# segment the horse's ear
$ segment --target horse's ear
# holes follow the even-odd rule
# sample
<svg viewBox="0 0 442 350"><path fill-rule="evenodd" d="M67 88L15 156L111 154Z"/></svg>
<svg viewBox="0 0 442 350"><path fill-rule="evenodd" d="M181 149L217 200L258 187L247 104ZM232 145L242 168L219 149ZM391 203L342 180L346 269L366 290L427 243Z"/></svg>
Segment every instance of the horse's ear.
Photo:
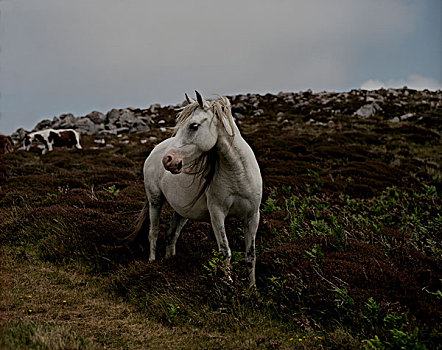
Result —
<svg viewBox="0 0 442 350"><path fill-rule="evenodd" d="M188 103L191 104L195 102L195 100L194 100L187 95L187 93L185 93L185 97Z"/></svg>
<svg viewBox="0 0 442 350"><path fill-rule="evenodd" d="M195 91L196 95L199 106L203 109L207 109L209 106L207 102L196 89Z"/></svg>

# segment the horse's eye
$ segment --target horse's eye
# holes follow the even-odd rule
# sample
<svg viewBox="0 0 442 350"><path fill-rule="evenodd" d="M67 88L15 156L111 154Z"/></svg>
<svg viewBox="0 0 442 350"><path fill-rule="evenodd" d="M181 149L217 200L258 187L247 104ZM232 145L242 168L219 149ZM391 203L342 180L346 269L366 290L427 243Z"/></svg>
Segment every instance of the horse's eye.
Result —
<svg viewBox="0 0 442 350"><path fill-rule="evenodd" d="M189 125L189 129L193 131L196 131L198 129L199 125L198 123L193 123Z"/></svg>

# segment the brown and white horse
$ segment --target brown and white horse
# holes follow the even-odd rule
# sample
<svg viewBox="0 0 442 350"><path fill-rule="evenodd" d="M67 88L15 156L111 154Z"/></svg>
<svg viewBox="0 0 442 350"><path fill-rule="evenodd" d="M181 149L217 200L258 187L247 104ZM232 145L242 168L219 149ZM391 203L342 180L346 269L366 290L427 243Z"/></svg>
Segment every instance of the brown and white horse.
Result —
<svg viewBox="0 0 442 350"><path fill-rule="evenodd" d="M80 142L80 134L76 131L72 129L45 129L45 130L33 132L27 135L24 140L24 149L28 152L33 141L37 141L42 143L45 147L42 152L42 154L53 151L53 146L59 147L66 146L71 149L74 145L78 149L82 149Z"/></svg>
<svg viewBox="0 0 442 350"><path fill-rule="evenodd" d="M14 144L10 136L0 135L0 154L4 154L8 153L13 152L14 148Z"/></svg>

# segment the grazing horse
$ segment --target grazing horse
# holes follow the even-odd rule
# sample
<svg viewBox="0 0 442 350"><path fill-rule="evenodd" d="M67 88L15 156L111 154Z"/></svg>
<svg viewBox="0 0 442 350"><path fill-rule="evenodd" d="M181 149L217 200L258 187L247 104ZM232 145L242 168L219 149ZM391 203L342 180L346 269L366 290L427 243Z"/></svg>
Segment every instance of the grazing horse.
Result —
<svg viewBox="0 0 442 350"><path fill-rule="evenodd" d="M149 236L150 248L149 261L155 260L156 244L159 228L159 219L162 205L166 199L175 211L167 235L166 258L175 255L175 245L182 229L188 219L211 222L219 250L224 255L227 267L230 263L231 253L225 229L225 218L232 216L239 218L245 224L245 250L250 286L255 286L255 239L260 217L259 208L262 195L262 181L259 167L253 151L243 138L233 119L229 100L225 97L207 101L196 91L197 102L185 95L188 103L178 114L174 136L163 141L154 148L144 163L144 179L147 201L139 217L136 229L128 238L134 239L150 219Z"/></svg>
<svg viewBox="0 0 442 350"><path fill-rule="evenodd" d="M14 144L10 136L0 135L0 154L4 154L8 153L13 152L14 148Z"/></svg>
<svg viewBox="0 0 442 350"><path fill-rule="evenodd" d="M42 143L45 147L42 152L44 155L48 150L49 152L53 151L53 146L59 147L66 146L71 149L74 145L78 149L82 149L82 146L80 144L80 134L76 131L72 129L45 129L45 130L33 132L27 135L24 140L24 147L27 152L30 148L33 141L38 141Z"/></svg>

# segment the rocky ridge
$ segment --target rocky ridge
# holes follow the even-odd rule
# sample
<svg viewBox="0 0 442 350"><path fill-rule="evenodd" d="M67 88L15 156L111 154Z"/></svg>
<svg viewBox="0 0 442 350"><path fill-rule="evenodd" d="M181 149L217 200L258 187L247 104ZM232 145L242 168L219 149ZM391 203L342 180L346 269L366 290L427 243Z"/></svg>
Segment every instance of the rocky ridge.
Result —
<svg viewBox="0 0 442 350"><path fill-rule="evenodd" d="M332 126L336 118L343 115L348 115L363 119L378 116L385 120L395 123L406 121L417 121L425 123L426 120L442 113L442 91L414 90L405 87L401 89L382 89L374 91L360 90L353 90L349 92L324 92L314 93L310 90L297 92L283 92L263 95L251 94L228 96L232 104L232 112L239 125L244 118L259 120L261 116L272 117L275 121L287 124L292 122L292 116L302 116L305 123ZM155 128L163 132L174 125L174 120L179 108L183 106L184 102L178 105L162 107L158 104L151 105L148 109L135 108L113 109L105 114L97 111L92 112L84 116L76 117L72 114L63 114L52 119L45 119L38 123L32 131L36 131L51 128L57 129L72 128L85 135L110 136L146 131ZM16 141L20 140L29 132L21 128L10 136Z"/></svg>

